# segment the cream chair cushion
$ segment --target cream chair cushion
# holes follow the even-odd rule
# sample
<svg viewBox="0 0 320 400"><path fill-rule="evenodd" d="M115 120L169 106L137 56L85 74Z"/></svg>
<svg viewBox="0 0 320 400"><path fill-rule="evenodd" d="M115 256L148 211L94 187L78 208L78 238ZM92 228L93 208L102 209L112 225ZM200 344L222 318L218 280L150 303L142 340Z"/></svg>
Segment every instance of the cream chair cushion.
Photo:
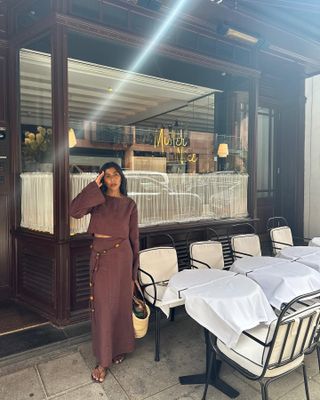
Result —
<svg viewBox="0 0 320 400"><path fill-rule="evenodd" d="M277 335L274 339L274 344L267 368L264 377L274 377L291 370L300 365L303 360L303 355L299 356L299 353L303 352L308 346L319 319L320 303L316 303L308 307L302 307L291 313L283 318L278 330ZM246 335L242 333L236 345L233 349L228 348L224 343L218 340L217 345L220 351L226 356L254 375L258 376L262 373L270 348L263 346ZM269 326L261 325L248 331L248 333L264 343L270 343L274 335L277 322L275 319ZM274 369L273 364L278 362L280 357L285 361L289 361L284 365ZM288 336L286 335L288 323L290 324ZM311 315L311 322L309 327L309 319L306 317ZM307 339L305 341L305 334L308 329Z"/></svg>
<svg viewBox="0 0 320 400"><path fill-rule="evenodd" d="M241 235L236 235L232 237L231 238L231 246L235 256L235 258L239 258L244 257L246 256L240 253L245 253L251 256L261 256L261 252L260 241L259 236L255 234L239 234Z"/></svg>
<svg viewBox="0 0 320 400"><path fill-rule="evenodd" d="M145 288L144 293L146 300L153 304L156 294L156 299L155 306L161 306L161 301L169 280L174 274L178 272L178 262L176 250L172 247L156 247L140 251L139 260L140 268L152 276L156 287L156 293L150 277L142 272L138 271L140 283L143 285L149 285ZM184 304L184 300L179 299L179 301L175 302L173 306Z"/></svg>
<svg viewBox="0 0 320 400"><path fill-rule="evenodd" d="M211 268L224 269L224 262L222 246L221 242L215 241L201 241L199 242L195 242L190 245L190 253L191 261L191 265L197 268L207 268L206 266L198 262L192 260L198 260L203 262L207 264Z"/></svg>
<svg viewBox="0 0 320 400"><path fill-rule="evenodd" d="M271 241L272 241L273 252L275 255L282 249L286 247L294 245L293 244L293 240L291 230L288 226L281 226L283 227L279 227L271 229L270 232Z"/></svg>

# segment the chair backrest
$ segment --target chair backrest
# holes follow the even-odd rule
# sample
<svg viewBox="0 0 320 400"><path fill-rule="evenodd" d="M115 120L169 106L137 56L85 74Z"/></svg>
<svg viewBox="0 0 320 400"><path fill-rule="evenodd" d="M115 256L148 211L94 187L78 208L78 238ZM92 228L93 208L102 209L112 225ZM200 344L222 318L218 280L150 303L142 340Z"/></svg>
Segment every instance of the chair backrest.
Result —
<svg viewBox="0 0 320 400"><path fill-rule="evenodd" d="M320 303L319 297L315 301L308 303L311 294L300 296L291 301L283 310L279 316L270 346L265 365L265 370L277 368L286 364L311 351L316 346L319 339ZM316 291L317 295L319 296L320 291Z"/></svg>
<svg viewBox="0 0 320 400"><path fill-rule="evenodd" d="M261 249L259 236L256 234L241 234L239 235L232 236L230 241L233 254L234 258L240 258L248 256L261 256Z"/></svg>
<svg viewBox="0 0 320 400"><path fill-rule="evenodd" d="M198 242L191 243L189 248L190 254L190 260L191 266L198 268L198 269L203 268L213 268L224 269L224 262L222 244L217 241L200 241Z"/></svg>
<svg viewBox="0 0 320 400"><path fill-rule="evenodd" d="M281 226L274 228L270 229L270 236L272 244L272 247L274 255L275 255L281 250L286 247L291 246L293 246L293 241L292 234L291 230L289 226Z"/></svg>
<svg viewBox="0 0 320 400"><path fill-rule="evenodd" d="M139 254L139 266L146 274L138 271L140 283L143 285L151 283L152 281L149 275L152 276L155 283L169 280L178 270L178 262L176 250L174 247L168 247L165 246L161 247L157 247L141 250Z"/></svg>

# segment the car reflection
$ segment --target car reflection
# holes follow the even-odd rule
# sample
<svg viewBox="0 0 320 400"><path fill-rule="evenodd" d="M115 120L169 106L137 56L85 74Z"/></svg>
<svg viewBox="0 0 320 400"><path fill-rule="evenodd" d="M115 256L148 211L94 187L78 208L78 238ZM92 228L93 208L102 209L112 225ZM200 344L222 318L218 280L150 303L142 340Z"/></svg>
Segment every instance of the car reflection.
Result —
<svg viewBox="0 0 320 400"><path fill-rule="evenodd" d="M203 209L201 197L197 194L193 193L187 193L176 192L170 188L169 181L167 174L159 173L150 173L135 171L126 171L125 174L127 178L128 188L128 195L136 201L139 211L139 223L143 224L159 222L173 221L201 217Z"/></svg>

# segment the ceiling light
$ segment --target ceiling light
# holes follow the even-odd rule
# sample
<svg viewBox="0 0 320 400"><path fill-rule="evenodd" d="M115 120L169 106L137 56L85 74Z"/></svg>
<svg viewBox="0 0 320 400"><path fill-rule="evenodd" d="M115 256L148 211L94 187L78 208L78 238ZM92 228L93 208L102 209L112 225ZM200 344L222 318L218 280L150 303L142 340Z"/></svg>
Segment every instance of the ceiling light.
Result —
<svg viewBox="0 0 320 400"><path fill-rule="evenodd" d="M68 133L69 144L69 148L75 147L77 145L77 141L74 129L73 128L69 128Z"/></svg>
<svg viewBox="0 0 320 400"><path fill-rule="evenodd" d="M229 154L229 150L228 145L227 143L220 143L218 147L218 149L217 153L218 157L222 158L226 158Z"/></svg>
<svg viewBox="0 0 320 400"><path fill-rule="evenodd" d="M228 38L239 41L249 44L253 45L257 45L260 40L260 38L251 34L230 27L225 25L223 25L218 28L218 32Z"/></svg>

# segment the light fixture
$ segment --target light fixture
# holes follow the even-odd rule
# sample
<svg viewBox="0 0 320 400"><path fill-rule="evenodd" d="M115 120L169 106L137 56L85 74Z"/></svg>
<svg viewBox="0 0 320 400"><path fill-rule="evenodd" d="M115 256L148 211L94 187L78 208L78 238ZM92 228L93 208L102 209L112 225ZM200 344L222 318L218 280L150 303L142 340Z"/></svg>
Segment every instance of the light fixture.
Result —
<svg viewBox="0 0 320 400"><path fill-rule="evenodd" d="M261 42L260 38L251 34L247 33L225 25L221 25L218 29L218 33L219 33L230 39L236 40L245 43L252 45L256 45L260 42Z"/></svg>
<svg viewBox="0 0 320 400"><path fill-rule="evenodd" d="M217 153L218 157L222 158L226 158L229 154L228 144L226 143L220 143L218 147L218 149Z"/></svg>
<svg viewBox="0 0 320 400"><path fill-rule="evenodd" d="M70 128L68 132L69 144L69 148L75 147L77 143L77 141L75 133L73 128Z"/></svg>

